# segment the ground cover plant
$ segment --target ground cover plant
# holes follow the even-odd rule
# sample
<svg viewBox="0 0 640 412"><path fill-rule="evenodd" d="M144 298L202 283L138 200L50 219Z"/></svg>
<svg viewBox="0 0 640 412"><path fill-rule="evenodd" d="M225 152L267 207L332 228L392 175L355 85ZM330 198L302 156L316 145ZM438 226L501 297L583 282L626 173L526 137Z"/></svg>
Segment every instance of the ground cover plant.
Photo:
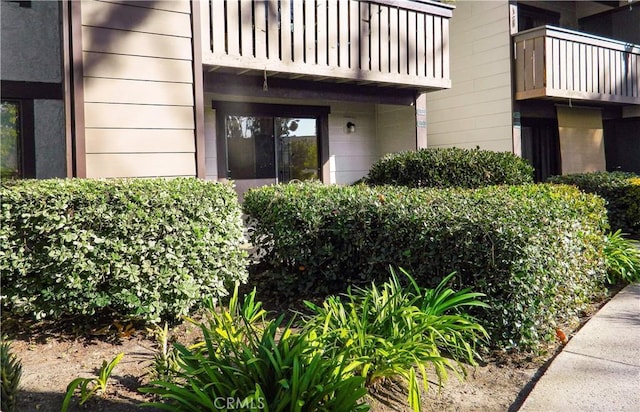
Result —
<svg viewBox="0 0 640 412"><path fill-rule="evenodd" d="M154 381L140 391L159 396L165 402L154 402L149 405L172 411L185 411L231 409L256 409L268 411L366 411L369 407L361 401L366 393L363 384L364 378L351 375L350 364L341 355L327 359L308 332L296 332L289 323L284 325L282 315L274 320L266 320L260 302L255 301L255 290L239 303L237 287L227 308L218 307L210 300L208 306L207 320L197 323L202 332L203 342L189 347L176 343L178 369L174 378Z"/></svg>
<svg viewBox="0 0 640 412"><path fill-rule="evenodd" d="M584 192L597 194L605 199L609 222L612 230L620 230L635 237L640 237L640 178L637 174L626 172L592 172L590 173L574 174L550 177L548 181L552 183L574 185Z"/></svg>
<svg viewBox="0 0 640 412"><path fill-rule="evenodd" d="M488 337L483 327L463 311L468 307L488 306L477 299L484 295L466 290L455 292L445 287L454 274L448 275L436 289L421 289L409 274L402 270L403 278L410 284L406 287L402 286L399 279L392 269L390 279L378 287L374 282L367 288L350 288L344 296L329 296L321 305L305 302L312 314L306 318L305 329L317 337L327 358L343 358L353 363L353 372L365 378L365 386L375 387L388 379L404 378L408 383L408 402L415 412L421 410L420 391L420 380L425 391L429 389L427 366L432 366L440 386L447 381L449 369L461 377L466 373L462 363L474 365L478 355L473 348ZM451 359L458 363L452 365Z"/></svg>
<svg viewBox="0 0 640 412"><path fill-rule="evenodd" d="M244 209L249 218L251 240L261 258L260 264L252 269L262 282L281 297L305 296L343 292L349 285L364 286L373 281L385 281L379 277L390 264L401 266L414 275L421 287L434 287L452 271L457 271L457 288L470 287L486 295L490 309L477 310L477 314L492 337L492 344L502 348L535 349L541 342L554 339L555 325L578 316L588 303L601 297L606 274L603 253L607 221L602 199L568 186L548 185L496 186L473 190L451 189L412 189L401 187L332 186L304 183L257 188L245 194Z"/></svg>
<svg viewBox="0 0 640 412"><path fill-rule="evenodd" d="M2 200L0 219L0 269L3 288L2 307L15 315L54 319L66 316L92 316L106 311L112 317L130 317L153 321L185 314L198 303L203 295L223 296L227 293L225 286L246 279L246 254L241 248L243 243L241 214L235 193L230 185L183 178L179 179L63 180L27 180L3 184L0 193Z"/></svg>
<svg viewBox="0 0 640 412"><path fill-rule="evenodd" d="M631 283L640 281L640 246L639 242L624 237L619 229L618 231L607 234L604 252L608 276L607 279L609 283L614 284L617 282Z"/></svg>
<svg viewBox="0 0 640 412"><path fill-rule="evenodd" d="M74 396L78 391L80 399L79 405L83 405L95 395L99 394L104 396L106 394L109 378L110 378L114 368L118 365L124 356L124 353L120 353L114 358L108 362L104 360L101 367L98 372L97 376L89 378L84 378L80 377L75 379L69 383L65 397L62 405L61 412L67 412Z"/></svg>
<svg viewBox="0 0 640 412"><path fill-rule="evenodd" d="M363 180L370 185L397 185L417 188L422 187L429 187L446 188L450 187L475 188L493 185L533 183L533 169L531 165L521 158L511 153L490 151L477 149L444 148L426 149L388 154L373 164L368 174Z"/></svg>

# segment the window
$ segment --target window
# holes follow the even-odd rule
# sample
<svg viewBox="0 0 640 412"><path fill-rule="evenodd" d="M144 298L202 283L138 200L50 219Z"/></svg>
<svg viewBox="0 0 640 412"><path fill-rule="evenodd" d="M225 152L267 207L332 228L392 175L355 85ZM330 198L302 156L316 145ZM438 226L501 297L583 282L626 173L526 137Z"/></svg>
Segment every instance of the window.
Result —
<svg viewBox="0 0 640 412"><path fill-rule="evenodd" d="M328 107L251 104L240 104L225 102L214 102L214 107L217 111L219 158L226 166L221 175L233 180L255 181L256 185L278 182L287 182L295 180L321 179L320 159L323 124L327 121Z"/></svg>
<svg viewBox="0 0 640 412"><path fill-rule="evenodd" d="M2 100L0 107L0 177L3 179L11 179L29 177L35 177L34 157L33 148L33 101L7 100Z"/></svg>

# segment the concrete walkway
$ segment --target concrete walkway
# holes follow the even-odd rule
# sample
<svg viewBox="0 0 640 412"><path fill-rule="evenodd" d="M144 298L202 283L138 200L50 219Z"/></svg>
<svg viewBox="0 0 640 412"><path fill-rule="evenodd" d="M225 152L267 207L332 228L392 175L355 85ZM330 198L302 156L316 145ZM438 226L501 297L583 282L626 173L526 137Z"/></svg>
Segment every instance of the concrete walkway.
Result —
<svg viewBox="0 0 640 412"><path fill-rule="evenodd" d="M633 284L626 287L601 309L569 342L560 354L556 357L530 393L520 409L521 412L554 412L601 411L606 412L621 411L640 412L640 284Z"/></svg>

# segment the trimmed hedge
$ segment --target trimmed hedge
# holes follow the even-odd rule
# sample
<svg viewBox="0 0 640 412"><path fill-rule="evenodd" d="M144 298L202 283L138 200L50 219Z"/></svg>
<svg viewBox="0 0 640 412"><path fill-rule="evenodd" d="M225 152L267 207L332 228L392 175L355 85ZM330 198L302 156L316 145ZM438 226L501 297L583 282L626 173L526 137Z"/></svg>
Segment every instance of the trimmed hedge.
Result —
<svg viewBox="0 0 640 412"><path fill-rule="evenodd" d="M2 284L2 307L16 314L56 318L68 315L90 315L106 311L122 316L156 320L185 314L205 296L227 295L225 285L236 280L246 281L246 253L240 247L243 242L243 227L237 197L231 186L185 178L168 180L160 179L130 180L26 180L5 185L1 188L2 204L0 219L0 268Z"/></svg>
<svg viewBox="0 0 640 412"><path fill-rule="evenodd" d="M606 200L609 222L612 230L620 230L635 237L640 237L640 176L627 172L590 172L592 173L575 174L560 176L554 176L548 179L550 183L574 185L584 192L597 194Z"/></svg>
<svg viewBox="0 0 640 412"><path fill-rule="evenodd" d="M496 344L506 347L534 348L542 339L551 339L555 323L575 316L601 292L606 274L603 257L606 216L602 199L568 186L545 185L497 186L473 190L451 189L411 189L399 187L325 186L318 184L291 184L254 189L245 194L243 208L251 219L251 239L262 259L260 268L269 288L282 297L294 297L343 292L348 284L365 285L371 281L384 281L390 265L403 267L424 287L433 287L452 271L457 271L458 288L471 287L475 291L487 294L491 309L479 314Z"/></svg>
<svg viewBox="0 0 640 412"><path fill-rule="evenodd" d="M450 187L473 188L502 184L515 185L533 183L533 168L529 163L511 153L490 151L475 149L443 148L401 152L389 154L373 164L367 176L364 180L369 185L398 185L416 188L425 187L446 188Z"/></svg>

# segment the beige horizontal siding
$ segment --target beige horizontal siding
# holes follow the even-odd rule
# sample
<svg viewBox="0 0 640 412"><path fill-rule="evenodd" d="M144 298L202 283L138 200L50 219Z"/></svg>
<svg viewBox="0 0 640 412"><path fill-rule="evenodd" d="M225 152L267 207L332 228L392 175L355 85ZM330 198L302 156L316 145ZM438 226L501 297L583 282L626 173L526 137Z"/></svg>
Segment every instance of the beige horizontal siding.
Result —
<svg viewBox="0 0 640 412"><path fill-rule="evenodd" d="M489 150L512 151L512 119L510 41L508 1L466 1L456 3L456 9L450 22L450 48L452 89L427 94L427 147L479 147Z"/></svg>
<svg viewBox="0 0 640 412"><path fill-rule="evenodd" d="M133 177L179 176L194 176L196 172L195 169L194 153L170 153L96 154L89 153L87 156L87 178Z"/></svg>
<svg viewBox="0 0 640 412"><path fill-rule="evenodd" d="M142 129L87 129L85 134L86 138L86 149L87 153L152 153L189 152L193 153L195 150L195 142L193 130Z"/></svg>
<svg viewBox="0 0 640 412"><path fill-rule="evenodd" d="M84 80L85 90L85 101L93 103L126 103L186 106L193 106L194 102L192 91L192 85L188 83L166 83L132 80L127 80L103 78L90 78L86 77Z"/></svg>
<svg viewBox="0 0 640 412"><path fill-rule="evenodd" d="M101 77L125 79L153 81L178 82L192 83L193 79L190 61L167 59L161 59L145 57L87 52L86 52L83 53L84 67L84 73L85 77Z"/></svg>
<svg viewBox="0 0 640 412"><path fill-rule="evenodd" d="M83 51L123 54L127 55L176 59L191 60L192 55L190 38L166 36L161 35L128 31L84 26L82 30Z"/></svg>
<svg viewBox="0 0 640 412"><path fill-rule="evenodd" d="M190 13L190 7L189 0L135 0L133 4L131 0L103 0L104 2L118 4L125 4L146 8L161 10L171 11L183 13Z"/></svg>
<svg viewBox="0 0 640 412"><path fill-rule="evenodd" d="M189 14L175 12L134 6L129 4L118 4L96 1L82 1L82 20L84 26L100 27L166 35L170 36L191 37L191 26Z"/></svg>
<svg viewBox="0 0 640 412"><path fill-rule="evenodd" d="M193 109L189 107L175 106L141 105L112 104L96 103L85 103L85 124L87 128L138 128L161 129L194 129Z"/></svg>
<svg viewBox="0 0 640 412"><path fill-rule="evenodd" d="M196 174L194 96L190 5L189 1L83 1L81 5L84 90L85 139L87 177L115 177L192 176Z"/></svg>

